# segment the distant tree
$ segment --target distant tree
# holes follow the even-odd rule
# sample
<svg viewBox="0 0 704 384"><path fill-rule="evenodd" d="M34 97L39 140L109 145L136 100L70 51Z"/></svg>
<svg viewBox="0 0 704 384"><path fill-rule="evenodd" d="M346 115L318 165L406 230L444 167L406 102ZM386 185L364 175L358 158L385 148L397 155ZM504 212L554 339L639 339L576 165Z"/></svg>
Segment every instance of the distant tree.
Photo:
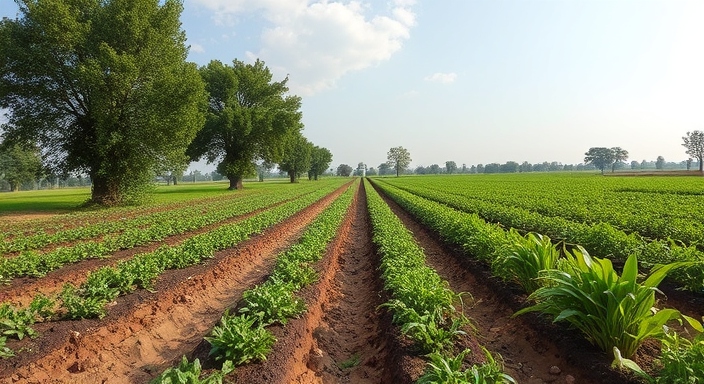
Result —
<svg viewBox="0 0 704 384"><path fill-rule="evenodd" d="M621 163L625 162L628 158L629 155L627 151L619 147L613 147L611 149L613 153L613 159L614 161L612 165L612 173L614 172L616 167Z"/></svg>
<svg viewBox="0 0 704 384"><path fill-rule="evenodd" d="M188 50L185 33L181 28L180 16L183 9L183 1L176 0L86 1L33 1L18 1L20 16L16 21L6 18L0 21L0 108L8 108L9 120L3 127L5 137L12 140L38 142L46 162L58 173L89 174L92 184L91 200L97 204L112 205L137 200L151 183L155 166L164 155L183 153L203 123L202 107L206 98L202 81L195 65L186 61Z"/></svg>
<svg viewBox="0 0 704 384"><path fill-rule="evenodd" d="M258 163L255 166L258 177L259 182L263 182L266 176L270 173L272 169L275 165L274 163L267 161L262 161Z"/></svg>
<svg viewBox="0 0 704 384"><path fill-rule="evenodd" d="M519 167L519 172L531 172L532 170L532 165L526 161L524 161Z"/></svg>
<svg viewBox="0 0 704 384"><path fill-rule="evenodd" d="M585 157L584 162L587 164L592 164L601 171L602 174L604 174L604 169L609 166L615 161L615 157L614 152L611 148L599 147L591 147L589 151L585 153Z"/></svg>
<svg viewBox="0 0 704 384"><path fill-rule="evenodd" d="M262 160L277 163L281 161L283 150L288 138L302 129L300 108L302 103L300 97L288 95L287 78L278 82L272 81L273 75L260 59L251 65L235 59L232 67L214 59L206 66L199 68L209 94L208 111L204 128L200 131L189 148L191 159L195 161L205 156L209 164L218 161L217 170L230 180L229 190L242 189L242 178L256 174L255 161Z"/></svg>
<svg viewBox="0 0 704 384"><path fill-rule="evenodd" d="M484 165L480 163L476 167L476 173L483 173L485 172Z"/></svg>
<svg viewBox="0 0 704 384"><path fill-rule="evenodd" d="M30 145L22 146L18 144L3 143L0 147L0 179L6 180L10 186L10 191L18 191L20 186L24 183L37 180L42 172L42 164L38 149Z"/></svg>
<svg viewBox="0 0 704 384"><path fill-rule="evenodd" d="M455 162L453 161L446 161L445 165L446 173L451 174L455 173L457 169L457 166Z"/></svg>
<svg viewBox="0 0 704 384"><path fill-rule="evenodd" d="M400 147L393 147L388 151L387 156L388 163L396 172L396 176L398 177L402 170L406 168L410 164L412 160L408 151L404 147L398 146Z"/></svg>
<svg viewBox="0 0 704 384"><path fill-rule="evenodd" d="M500 172L503 173L513 173L518 172L519 166L520 165L516 162L512 161L508 161L500 166Z"/></svg>
<svg viewBox="0 0 704 384"><path fill-rule="evenodd" d="M632 161L631 162L631 169L634 170L639 168L640 167L640 163L638 161L634 160Z"/></svg>
<svg viewBox="0 0 704 384"><path fill-rule="evenodd" d="M346 164L340 164L337 169L337 171L336 175L338 176L342 176L347 177L351 175L353 171L352 167Z"/></svg>
<svg viewBox="0 0 704 384"><path fill-rule="evenodd" d="M380 176L392 174L393 173L393 169L387 162L380 164L378 167L378 172Z"/></svg>
<svg viewBox="0 0 704 384"><path fill-rule="evenodd" d="M419 166L414 169L414 173L417 174L421 175L428 174L429 172L428 168L421 166Z"/></svg>
<svg viewBox="0 0 704 384"><path fill-rule="evenodd" d="M467 165L463 163L462 166L461 172L464 174L469 172Z"/></svg>
<svg viewBox="0 0 704 384"><path fill-rule="evenodd" d="M212 181L220 181L224 179L224 176L216 171L213 171L210 173Z"/></svg>
<svg viewBox="0 0 704 384"><path fill-rule="evenodd" d="M377 171L374 167L370 167L366 172L367 176L375 176L377 175Z"/></svg>
<svg viewBox="0 0 704 384"><path fill-rule="evenodd" d="M491 163L484 166L484 173L488 174L493 173L499 173L501 165L498 163Z"/></svg>
<svg viewBox="0 0 704 384"><path fill-rule="evenodd" d="M282 159L279 163L279 169L287 173L291 183L295 183L311 166L311 156L314 146L299 132L295 132L286 139L283 152Z"/></svg>
<svg viewBox="0 0 704 384"><path fill-rule="evenodd" d="M658 156L656 161L655 164L656 169L660 170L664 169L665 164L666 162L663 156Z"/></svg>
<svg viewBox="0 0 704 384"><path fill-rule="evenodd" d="M313 146L311 154L311 164L309 172L309 178L316 180L327 170L330 165L332 161L332 153L326 148L317 146Z"/></svg>
<svg viewBox="0 0 704 384"><path fill-rule="evenodd" d="M441 173L441 169L439 165L437 164L433 164L428 167L428 173L437 175Z"/></svg>
<svg viewBox="0 0 704 384"><path fill-rule="evenodd" d="M686 154L698 159L699 165L699 171L704 173L704 132L697 130L691 132L687 132L686 136L682 137L684 142L682 145L687 149Z"/></svg>
<svg viewBox="0 0 704 384"><path fill-rule="evenodd" d="M692 158L688 158L686 161L686 169L689 171L691 168L692 162Z"/></svg>
<svg viewBox="0 0 704 384"><path fill-rule="evenodd" d="M478 173L477 166L473 165L472 165L469 170L470 175L471 174L474 174Z"/></svg>

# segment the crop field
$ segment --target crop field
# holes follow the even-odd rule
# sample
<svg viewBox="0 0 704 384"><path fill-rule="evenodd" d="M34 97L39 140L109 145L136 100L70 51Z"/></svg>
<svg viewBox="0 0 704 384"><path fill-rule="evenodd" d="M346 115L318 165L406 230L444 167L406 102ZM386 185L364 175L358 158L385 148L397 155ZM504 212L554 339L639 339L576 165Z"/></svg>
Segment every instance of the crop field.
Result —
<svg viewBox="0 0 704 384"><path fill-rule="evenodd" d="M177 186L157 193L153 202L142 206L75 210L85 191L57 193L26 194L5 206L0 195L0 357L0 383L491 383L699 383L704 381L704 339L699 334L704 313L704 179L689 177L605 177L565 174L387 177L366 179L332 178L300 183L248 183L245 189L233 193L220 185Z"/></svg>

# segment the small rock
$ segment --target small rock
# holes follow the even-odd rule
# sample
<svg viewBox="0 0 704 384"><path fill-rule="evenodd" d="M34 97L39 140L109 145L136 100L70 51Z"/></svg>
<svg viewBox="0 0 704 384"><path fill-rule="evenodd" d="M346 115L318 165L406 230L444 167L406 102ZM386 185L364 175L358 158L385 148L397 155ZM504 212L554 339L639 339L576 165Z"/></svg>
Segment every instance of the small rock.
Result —
<svg viewBox="0 0 704 384"><path fill-rule="evenodd" d="M574 384L575 382L575 378L571 375L566 375L565 379L565 383L568 384Z"/></svg>
<svg viewBox="0 0 704 384"><path fill-rule="evenodd" d="M321 372L324 367L324 354L322 350L314 347L310 350L308 360L306 365L310 369L315 372Z"/></svg>
<svg viewBox="0 0 704 384"><path fill-rule="evenodd" d="M561 373L561 369L557 366L551 366L549 372L553 375L559 375Z"/></svg>

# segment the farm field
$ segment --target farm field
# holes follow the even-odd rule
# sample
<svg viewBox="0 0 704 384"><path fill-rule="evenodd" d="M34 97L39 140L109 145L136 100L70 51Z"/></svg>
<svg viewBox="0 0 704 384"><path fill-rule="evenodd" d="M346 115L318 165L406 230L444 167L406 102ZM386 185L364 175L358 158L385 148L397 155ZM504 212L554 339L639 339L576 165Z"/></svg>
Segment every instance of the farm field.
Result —
<svg viewBox="0 0 704 384"><path fill-rule="evenodd" d="M640 383L638 377L609 367L614 356L589 342L578 330L533 313L513 316L528 305L528 296L515 281L498 275L490 262L514 237L539 228L518 226L509 215L520 211L528 224L534 214L592 228L606 222L623 235L651 246L637 256L646 269L661 260L645 261L668 236L644 234L619 222L607 222L591 214L591 204L581 216L561 214L559 201L588 204L594 201L573 191L581 189L607 202L613 211L639 205L619 194L644 194L668 208L660 216L699 223L696 205L686 215L670 211L687 208L676 197L697 205L699 179L631 178L621 183L611 178L566 175L548 175L480 177L470 176L375 178L370 180L331 178L316 182L248 184L244 190L232 193L206 185L201 191L185 189L180 198L159 200L147 206L50 215L19 221L0 219L4 237L0 321L6 339L0 362L0 382L127 383L167 382L166 376L204 371L202 377L224 375L224 383L395 383L434 382L428 362L455 359L489 383ZM663 282L657 307L677 308L682 315L701 320L704 297L695 285L682 282L699 271L691 267ZM657 374L653 360L659 358L660 342L646 340L631 358L651 374ZM664 258L699 257L697 240L677 240L681 249ZM598 253L584 246L594 257L611 256L620 275L628 255ZM501 220L489 215L491 204L514 209ZM639 214L657 217L658 207L613 214L622 217ZM454 200L469 202L485 210L473 212ZM565 231L551 237L570 242ZM672 325L677 331L696 333L691 328ZM543 199L547 209L536 204Z"/></svg>

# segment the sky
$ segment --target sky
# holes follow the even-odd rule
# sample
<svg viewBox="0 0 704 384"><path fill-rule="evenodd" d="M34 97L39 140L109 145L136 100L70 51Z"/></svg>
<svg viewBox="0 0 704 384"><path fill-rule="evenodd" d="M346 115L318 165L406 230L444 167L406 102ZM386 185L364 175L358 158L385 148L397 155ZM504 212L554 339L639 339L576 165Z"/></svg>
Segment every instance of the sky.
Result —
<svg viewBox="0 0 704 384"><path fill-rule="evenodd" d="M303 133L312 142L333 152L332 168L344 163L355 167L360 161L373 168L386 161L388 149L401 145L410 152L413 167L456 161L457 165L513 161L581 163L589 147L621 147L629 151L629 161L655 160L659 156L677 162L687 159L681 138L689 131L704 129L704 0L623 1L559 0L381 0L359 1L310 0L185 0L182 21L190 47L189 60L203 66L211 60L226 62L263 60L279 80L289 76L290 93L302 97ZM0 0L0 16L16 17L17 7L11 0ZM199 164L193 167L207 172L215 166Z"/></svg>

